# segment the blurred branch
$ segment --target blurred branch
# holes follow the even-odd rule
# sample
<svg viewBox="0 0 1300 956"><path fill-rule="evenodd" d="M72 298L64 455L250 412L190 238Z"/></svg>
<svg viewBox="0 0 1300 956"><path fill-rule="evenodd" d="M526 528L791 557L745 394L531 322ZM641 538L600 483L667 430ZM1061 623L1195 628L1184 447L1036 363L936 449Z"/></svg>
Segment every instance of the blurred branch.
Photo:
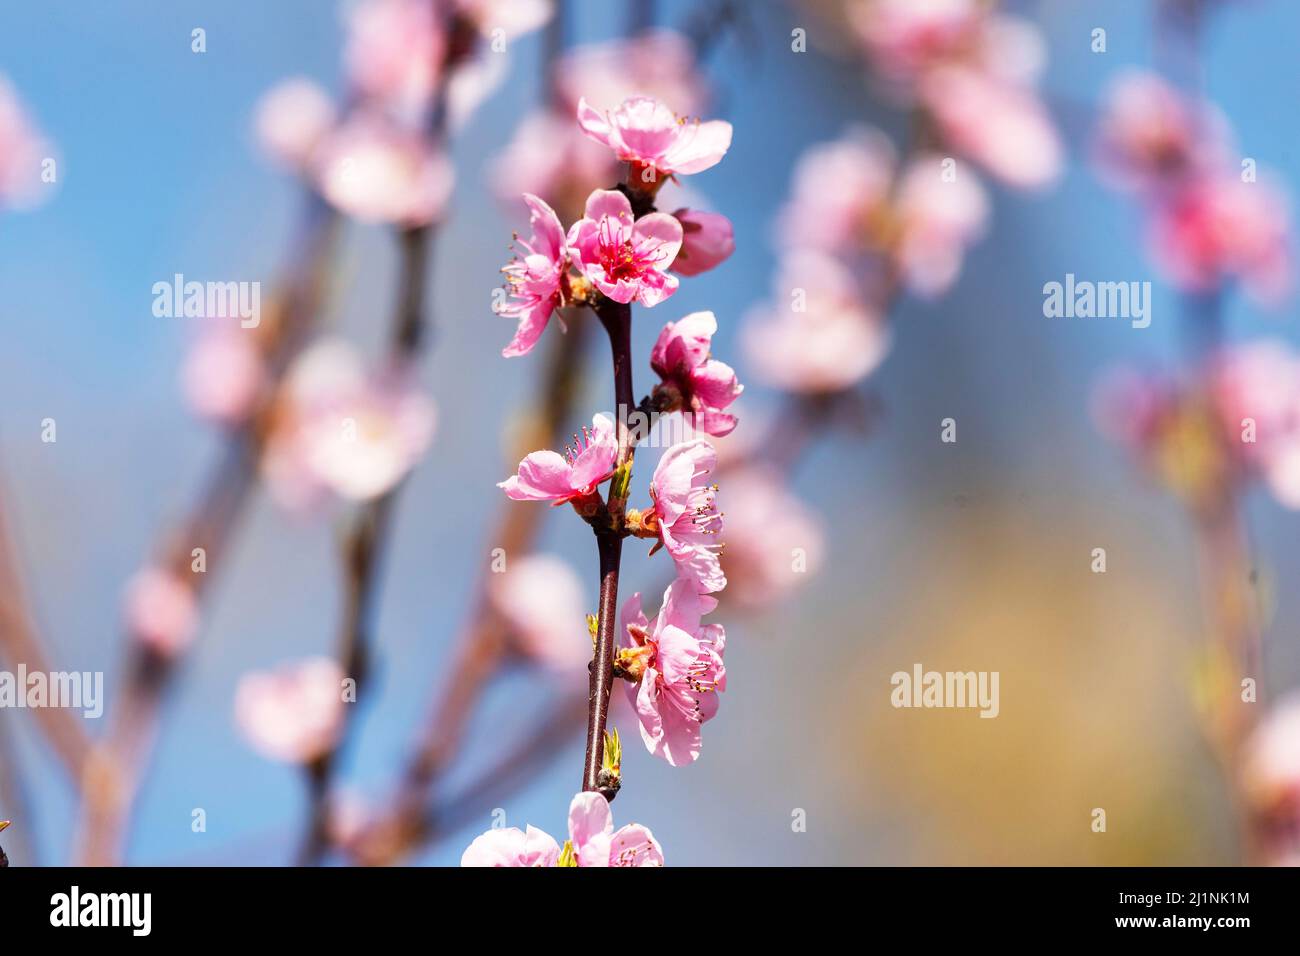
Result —
<svg viewBox="0 0 1300 956"><path fill-rule="evenodd" d="M110 865L121 861L131 811L152 749L164 695L177 671L179 656L170 657L128 638L125 679L107 736L91 752L84 777L77 857L88 865ZM274 399L273 389L250 419L229 435L223 455L186 519L163 539L163 565L189 583L197 601L207 590L209 574L190 574L191 549L204 547L209 565L218 565L257 481L257 463ZM297 257L290 267L286 296L277 303L265 348L274 380L278 380L303 343L322 306L328 284L329 265L336 238L337 214L314 193L309 192Z"/></svg>
<svg viewBox="0 0 1300 956"><path fill-rule="evenodd" d="M0 497L0 656L14 666L22 664L31 672L51 672L34 627L17 561L12 532L8 523L4 501ZM42 728L54 751L74 781L80 781L92 743L71 710L64 708L41 707L32 709L33 715Z"/></svg>
<svg viewBox="0 0 1300 956"><path fill-rule="evenodd" d="M354 679L359 693L368 676L371 654L371 634L380 579L380 562L389 537L390 517L404 480L379 497L361 506L342 544L342 559L346 574L346 599L339 640L338 661L343 673ZM432 223L400 231L401 262L397 300L389 346L389 360L394 369L403 370L419 356L428 331L427 272L437 226ZM355 732L355 705L344 708L343 726L333 748L307 768L311 807L299 862L303 865L318 864L329 847L330 787L339 756ZM432 142L441 148L446 137L448 83L445 76L456 66L454 60L465 47L452 42L441 70L442 77L431 107L428 130Z"/></svg>

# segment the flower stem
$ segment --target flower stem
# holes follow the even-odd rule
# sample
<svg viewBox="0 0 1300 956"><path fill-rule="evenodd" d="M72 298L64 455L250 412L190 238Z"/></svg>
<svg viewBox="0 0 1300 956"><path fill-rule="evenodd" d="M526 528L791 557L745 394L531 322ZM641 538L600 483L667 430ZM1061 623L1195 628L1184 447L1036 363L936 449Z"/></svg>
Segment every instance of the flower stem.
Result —
<svg viewBox="0 0 1300 956"><path fill-rule="evenodd" d="M618 584L623 535L621 529L626 499L626 482L622 482L621 494L612 486L607 504L612 526L596 531L599 560L600 587L596 644L590 669L587 740L584 765L583 791L598 791L609 800L613 800L614 790L601 787L599 782L610 696L613 679L614 631L618 599ZM630 469L634 449L625 420L633 407L630 330L631 322L631 305L607 302L595 311L609 336L614 370L616 415L619 441L618 466Z"/></svg>

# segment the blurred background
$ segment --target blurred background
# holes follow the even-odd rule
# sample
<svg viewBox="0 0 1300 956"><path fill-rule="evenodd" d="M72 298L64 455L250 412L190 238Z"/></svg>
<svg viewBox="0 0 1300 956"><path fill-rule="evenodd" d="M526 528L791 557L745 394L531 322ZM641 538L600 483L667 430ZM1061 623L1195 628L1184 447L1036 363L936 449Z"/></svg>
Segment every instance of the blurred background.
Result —
<svg viewBox="0 0 1300 956"><path fill-rule="evenodd" d="M613 710L627 746L615 821L651 826L670 864L1231 864L1241 859L1231 791L1198 725L1192 684L1206 637L1191 528L1184 509L1097 432L1088 408L1097 375L1118 360L1178 358L1180 297L1149 264L1135 207L1100 183L1088 159L1094 109L1118 70L1152 65L1158 32L1153 3L1008 3L1040 30L1049 59L1038 88L1066 151L1061 176L1047 189L1021 192L990 182L990 220L950 290L932 301L904 294L891 313L894 347L868 381L880 410L868 435L837 428L801 451L791 487L826 526L821 565L789 598L756 614L723 604L730 686L696 765L674 769L644 752L627 709ZM0 219L0 446L6 507L35 616L55 668L106 672L109 709L122 676L121 590L191 501L222 440L187 409L177 377L200 320L154 316L152 284L172 277L274 281L295 235L300 189L259 155L251 122L260 96L284 77L303 74L339 94L344 21L331 3L50 2L0 14L0 67L59 152L59 190L40 209ZM490 165L541 98L545 32L510 40L506 77L450 140L457 184L429 266L432 337L418 377L439 408L436 435L399 497L376 618L374 670L339 778L361 800L383 800L422 724L489 551L501 480L514 470L511 425L536 391L541 355L502 360L512 325L490 311L512 230L527 231L524 213L494 195ZM281 864L291 862L308 803L300 769L260 757L238 733L232 707L240 675L332 648L343 591L337 556L338 511L294 516L259 492L214 576L196 642L167 695L156 755L138 804L125 860L137 864ZM727 158L688 186L734 222L736 253L635 326L635 349L645 356L663 321L705 308L719 316L713 351L751 381L737 331L746 312L770 294L774 224L801 153L861 122L904 140L911 117L877 86L842 40L831 4L746 3L738 25L719 25L701 65L714 91L707 113L735 125ZM1201 37L1206 94L1230 117L1241 149L1293 186L1300 135L1286 91L1300 9L1281 0L1219 4ZM1247 497L1246 520L1274 603L1264 645L1271 694L1300 684L1299 519L1261 491ZM328 321L377 356L394 299L400 255L391 228L349 222L336 263ZM22 825L44 864L72 857L77 799L28 713L2 713L34 819ZM410 859L450 865L502 807L509 825L532 823L558 835L581 774L581 731L533 780ZM1001 671L1001 714L891 708L890 676L919 662L928 669ZM1043 317L1042 285L1071 273L1094 280L1153 281L1152 325ZM449 782L467 781L550 691L546 678L520 669L490 688ZM578 568L594 608L597 581L590 532L564 511L548 514L540 545ZM567 3L568 44L609 40L635 22L619 3ZM1269 313L1236 296L1225 302L1227 338L1296 337L1290 304ZM604 341L591 346L573 430L612 402ZM625 553L624 592L661 589L663 572L634 541ZM755 381L736 408L743 429L774 414L779 399ZM706 3L658 2L652 19L670 28L690 21ZM957 420L957 443L939 442L941 419ZM1108 551L1107 574L1091 573L1094 547ZM57 419L58 442L40 441L43 418ZM207 53L191 53L192 28L206 29ZM655 458L638 458L637 500ZM808 52L791 52L793 29L807 29ZM1093 28L1106 28L1107 52L1091 51ZM1107 833L1090 830L1095 807L1107 810ZM207 832L192 832L191 811L206 810Z"/></svg>

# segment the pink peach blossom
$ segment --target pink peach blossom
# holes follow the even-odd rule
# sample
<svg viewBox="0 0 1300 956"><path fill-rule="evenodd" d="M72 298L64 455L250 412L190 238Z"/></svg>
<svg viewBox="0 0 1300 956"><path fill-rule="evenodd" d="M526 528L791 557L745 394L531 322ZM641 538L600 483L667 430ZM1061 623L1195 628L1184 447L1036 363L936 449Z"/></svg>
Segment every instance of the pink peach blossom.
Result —
<svg viewBox="0 0 1300 956"><path fill-rule="evenodd" d="M11 84L0 73L0 211L7 207L20 209L34 207L46 199L52 186L42 181L42 162L52 153L52 147L36 127Z"/></svg>
<svg viewBox="0 0 1300 956"><path fill-rule="evenodd" d="M1244 183L1235 173L1227 171L1221 174L1192 178L1168 199L1156 205L1148 239L1157 264L1174 283L1184 290L1199 293L1214 291L1231 279L1239 280L1249 296L1266 305L1276 304L1289 293L1292 282L1291 224L1288 198L1282 189L1265 180Z"/></svg>
<svg viewBox="0 0 1300 956"><path fill-rule="evenodd" d="M364 221L389 223L408 228L426 225L441 216L451 192L454 174L449 159L419 136L407 131L374 113L353 118L326 137L313 159L314 177L323 196L343 213Z"/></svg>
<svg viewBox="0 0 1300 956"><path fill-rule="evenodd" d="M659 303L677 291L678 279L667 273L682 245L682 225L669 214L653 213L634 220L629 200L622 192L596 189L588 198L584 217L569 228L568 241L578 268L603 294L620 303L638 302L649 307Z"/></svg>
<svg viewBox="0 0 1300 956"><path fill-rule="evenodd" d="M204 330L190 349L182 369L182 384L191 408L201 417L227 425L236 424L248 420L266 389L268 378L263 358L255 337L247 330L224 324L215 324Z"/></svg>
<svg viewBox="0 0 1300 956"><path fill-rule="evenodd" d="M336 743L344 719L343 672L334 660L322 657L313 657L281 667L277 671L249 673L240 679L235 694L235 719L251 746L269 759L292 763L308 763L327 753Z"/></svg>
<svg viewBox="0 0 1300 956"><path fill-rule="evenodd" d="M256 108L255 127L259 145L272 160L291 170L305 170L309 165L313 152L335 124L336 112L333 102L326 92L312 80L301 76L283 81L262 96Z"/></svg>
<svg viewBox="0 0 1300 956"><path fill-rule="evenodd" d="M1063 163L1063 151L1058 134L1046 110L1034 92L1024 86L1003 80L984 71L964 66L946 66L928 73L921 82L920 94L936 123L944 140L1011 186L1033 189L1049 185L1059 176Z"/></svg>
<svg viewBox="0 0 1300 956"><path fill-rule="evenodd" d="M711 480L716 467L716 453L712 445L700 438L672 446L662 455L652 477L650 491L653 501L653 510L650 521L675 564L679 576L692 580L704 592L715 592L724 589L727 582L719 561L722 516L715 504L716 485Z"/></svg>
<svg viewBox="0 0 1300 956"><path fill-rule="evenodd" d="M721 437L729 433L736 427L736 418L723 410L744 392L732 368L710 356L711 337L717 332L717 322L712 312L697 312L665 325L652 349L651 366L661 379L661 384L655 388L656 396L669 398L669 410L680 410L696 428L708 434Z"/></svg>
<svg viewBox="0 0 1300 956"><path fill-rule="evenodd" d="M728 597L750 608L760 608L779 601L805 582L820 566L824 549L824 533L821 521L787 487L776 474L755 466L727 476L727 546L721 560L728 579Z"/></svg>
<svg viewBox="0 0 1300 956"><path fill-rule="evenodd" d="M191 642L197 629L199 614L193 590L188 583L170 572L158 567L149 567L140 571L128 582L125 593L124 616L126 629L137 640L163 657L170 657L184 650Z"/></svg>
<svg viewBox="0 0 1300 956"><path fill-rule="evenodd" d="M683 234L682 246L672 265L672 271L685 276L694 276L713 269L730 257L735 247L733 226L728 218L718 213L687 209L680 209L672 214L681 225Z"/></svg>
<svg viewBox="0 0 1300 956"><path fill-rule="evenodd" d="M530 210L530 223L534 234L529 241L519 243L526 252L503 268L511 294L511 301L497 310L499 314L513 318L519 323L515 336L502 353L504 357L514 357L529 353L539 339L553 313L563 302L567 289L567 275L570 254L563 229L554 210L537 196L525 194L524 198Z"/></svg>
<svg viewBox="0 0 1300 956"><path fill-rule="evenodd" d="M889 352L890 336L878 314L859 296L852 276L843 265L824 255L803 252L787 258L777 275L775 303L752 311L742 327L742 343L756 377L775 388L800 393L832 392L851 387L872 372Z"/></svg>
<svg viewBox="0 0 1300 956"><path fill-rule="evenodd" d="M574 47L560 58L555 71L556 84L563 101L573 110L584 97L597 111L614 110L628 98L650 97L669 106L680 115L696 115L706 106L708 98L708 80L698 67L691 42L681 34L669 30L655 29L630 38Z"/></svg>
<svg viewBox="0 0 1300 956"><path fill-rule="evenodd" d="M618 452L618 444L612 420L598 413L593 418L591 427L575 438L575 442L564 457L553 451L546 450L530 453L520 463L517 474L498 484L512 500L549 501L555 506L595 494L597 487L613 475Z"/></svg>
<svg viewBox="0 0 1300 956"><path fill-rule="evenodd" d="M694 174L708 169L720 162L731 145L732 125L724 121L685 122L666 106L651 97L638 96L627 99L615 110L602 113L580 98L578 106L578 123L588 136L612 149L619 160L631 163L636 170L652 170L653 183L677 174Z"/></svg>
<svg viewBox="0 0 1300 956"><path fill-rule="evenodd" d="M435 423L435 407L414 382L410 369L389 368L377 374L368 372L353 349L339 340L322 340L300 355L288 372L261 466L273 495L288 508L300 510L316 505L327 491L351 500L370 500L396 487L430 445Z"/></svg>
<svg viewBox="0 0 1300 956"><path fill-rule="evenodd" d="M492 576L490 595L493 605L506 621L515 638L518 649L529 658L557 673L566 674L585 670L592 656L591 644L585 622L586 600L584 589L576 572L566 561L554 555L534 554L510 560L504 572Z"/></svg>
<svg viewBox="0 0 1300 956"><path fill-rule="evenodd" d="M530 824L525 832L515 828L493 828L475 838L462 855L461 867L556 867L561 848L552 837Z"/></svg>
<svg viewBox="0 0 1300 956"><path fill-rule="evenodd" d="M627 825L615 832L608 802L600 793L584 792L576 795L570 803L568 822L570 838L564 852L572 850L571 865L582 867L662 866L664 861L662 850L649 829L638 824ZM493 828L474 839L461 857L462 867L553 867L558 865L562 851L554 838L530 824L525 832L514 828Z"/></svg>
<svg viewBox="0 0 1300 956"><path fill-rule="evenodd" d="M569 811L568 829L579 867L623 867L664 866L662 849L649 829L639 824L626 825L615 832L609 802L602 795L592 792L581 792L572 799Z"/></svg>
<svg viewBox="0 0 1300 956"><path fill-rule="evenodd" d="M639 592L625 603L620 619L622 648L615 659L617 668L636 682L628 686L628 695L640 721L641 734L648 751L677 767L697 760L701 749L701 725L717 714L719 693L726 690L726 677L723 659L726 633L720 624L701 624L701 616L716 608L716 599L697 593L693 580L678 578L668 588L652 628L643 612Z"/></svg>

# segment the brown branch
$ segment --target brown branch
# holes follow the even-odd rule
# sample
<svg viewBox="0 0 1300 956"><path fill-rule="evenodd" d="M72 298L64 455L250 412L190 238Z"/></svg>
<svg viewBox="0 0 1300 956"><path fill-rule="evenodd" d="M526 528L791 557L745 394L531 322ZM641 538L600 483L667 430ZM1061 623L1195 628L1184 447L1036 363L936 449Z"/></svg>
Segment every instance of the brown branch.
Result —
<svg viewBox="0 0 1300 956"><path fill-rule="evenodd" d="M589 675L588 719L582 790L600 792L609 800L613 799L617 788L601 786L600 775L613 674L619 575L623 539L622 524L634 451L626 419L634 407L630 334L631 326L631 305L605 301L595 312L609 335L614 375L614 386L619 445L616 474L609 491L607 506L612 526L596 529L600 582L597 635Z"/></svg>

